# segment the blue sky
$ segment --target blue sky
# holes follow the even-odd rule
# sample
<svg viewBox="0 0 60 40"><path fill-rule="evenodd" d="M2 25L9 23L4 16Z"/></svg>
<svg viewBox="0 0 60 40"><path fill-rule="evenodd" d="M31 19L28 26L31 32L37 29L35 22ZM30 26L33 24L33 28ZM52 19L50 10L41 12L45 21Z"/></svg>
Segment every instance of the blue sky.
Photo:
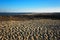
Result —
<svg viewBox="0 0 60 40"><path fill-rule="evenodd" d="M60 0L0 0L0 12L60 12Z"/></svg>

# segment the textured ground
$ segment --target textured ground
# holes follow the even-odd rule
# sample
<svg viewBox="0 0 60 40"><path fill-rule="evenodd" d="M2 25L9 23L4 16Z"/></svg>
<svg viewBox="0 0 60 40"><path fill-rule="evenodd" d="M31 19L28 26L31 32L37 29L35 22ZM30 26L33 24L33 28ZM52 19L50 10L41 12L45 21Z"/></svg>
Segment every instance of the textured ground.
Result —
<svg viewBox="0 0 60 40"><path fill-rule="evenodd" d="M0 19L0 40L60 40L60 20L56 20L46 19L40 19L26 20L22 20L24 21L20 20L21 21L18 20L19 21L11 20L6 21L7 19L5 21Z"/></svg>

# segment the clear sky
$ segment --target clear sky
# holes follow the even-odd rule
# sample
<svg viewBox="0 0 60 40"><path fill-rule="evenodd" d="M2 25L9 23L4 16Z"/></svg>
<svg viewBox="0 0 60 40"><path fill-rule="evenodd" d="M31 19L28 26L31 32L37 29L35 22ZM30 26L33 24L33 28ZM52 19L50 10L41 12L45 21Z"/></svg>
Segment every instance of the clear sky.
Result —
<svg viewBox="0 0 60 40"><path fill-rule="evenodd" d="M60 0L0 0L0 12L60 12Z"/></svg>

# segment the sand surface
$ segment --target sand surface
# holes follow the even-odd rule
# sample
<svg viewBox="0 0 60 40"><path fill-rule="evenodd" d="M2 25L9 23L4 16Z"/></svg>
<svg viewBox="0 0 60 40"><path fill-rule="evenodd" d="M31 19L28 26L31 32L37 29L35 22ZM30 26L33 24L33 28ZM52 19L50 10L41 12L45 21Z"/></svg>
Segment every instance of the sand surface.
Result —
<svg viewBox="0 0 60 40"><path fill-rule="evenodd" d="M59 40L60 36L60 20L56 19L57 20L47 19L33 18L32 19L26 18L22 18L18 17L20 18L16 17L1 17L0 15L0 40Z"/></svg>

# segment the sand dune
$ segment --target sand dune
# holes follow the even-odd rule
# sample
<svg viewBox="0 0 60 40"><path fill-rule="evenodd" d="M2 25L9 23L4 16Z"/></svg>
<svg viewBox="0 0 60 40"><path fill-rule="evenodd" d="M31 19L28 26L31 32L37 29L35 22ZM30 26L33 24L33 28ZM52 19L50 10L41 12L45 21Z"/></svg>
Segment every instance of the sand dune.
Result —
<svg viewBox="0 0 60 40"><path fill-rule="evenodd" d="M60 36L60 19L55 19L42 17L40 16L41 17L37 16L39 17L35 16L20 16L16 15L18 16L0 16L0 40L59 40Z"/></svg>

